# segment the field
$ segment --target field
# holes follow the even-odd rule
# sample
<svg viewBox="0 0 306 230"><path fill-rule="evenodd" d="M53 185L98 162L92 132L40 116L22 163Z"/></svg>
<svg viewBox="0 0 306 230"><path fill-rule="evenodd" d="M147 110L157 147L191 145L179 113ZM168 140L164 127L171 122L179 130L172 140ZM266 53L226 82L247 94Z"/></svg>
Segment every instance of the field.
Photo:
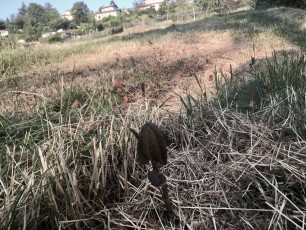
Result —
<svg viewBox="0 0 306 230"><path fill-rule="evenodd" d="M225 15L213 15L200 20L181 23L166 22L127 29L120 35L22 48L8 46L1 49L0 66L1 75L0 126L0 228L9 229L249 229L306 229L306 61L304 57L306 49L306 14L304 10L289 8L271 8L273 9L243 11ZM165 210L163 190L152 185L146 177L151 166L140 166L136 161L137 141L130 129L140 130L147 121L155 122L167 137L168 163L160 169L166 177L169 196L172 203L172 214Z"/></svg>

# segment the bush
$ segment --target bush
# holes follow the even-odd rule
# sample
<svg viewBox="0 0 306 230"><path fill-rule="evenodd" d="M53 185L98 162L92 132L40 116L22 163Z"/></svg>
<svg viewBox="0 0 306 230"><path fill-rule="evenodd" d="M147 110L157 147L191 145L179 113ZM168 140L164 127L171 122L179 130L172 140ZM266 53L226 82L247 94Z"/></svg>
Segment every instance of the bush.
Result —
<svg viewBox="0 0 306 230"><path fill-rule="evenodd" d="M103 31L104 30L104 26L103 23L97 23L97 25L96 26L98 31Z"/></svg>
<svg viewBox="0 0 306 230"><path fill-rule="evenodd" d="M54 43L63 41L62 40L62 38L61 38L59 33L55 33L57 34L52 35L48 37L47 37L46 41L49 43Z"/></svg>
<svg viewBox="0 0 306 230"><path fill-rule="evenodd" d="M111 28L112 34L115 34L123 32L123 27L122 26L120 27L113 27L112 30Z"/></svg>
<svg viewBox="0 0 306 230"><path fill-rule="evenodd" d="M261 5L260 4L276 6L285 6L294 7L305 8L306 6L306 0L258 0L257 3L257 4Z"/></svg>
<svg viewBox="0 0 306 230"><path fill-rule="evenodd" d="M113 16L109 16L107 17L102 19L102 23L104 27L104 28L119 27L123 24L122 23L121 20Z"/></svg>

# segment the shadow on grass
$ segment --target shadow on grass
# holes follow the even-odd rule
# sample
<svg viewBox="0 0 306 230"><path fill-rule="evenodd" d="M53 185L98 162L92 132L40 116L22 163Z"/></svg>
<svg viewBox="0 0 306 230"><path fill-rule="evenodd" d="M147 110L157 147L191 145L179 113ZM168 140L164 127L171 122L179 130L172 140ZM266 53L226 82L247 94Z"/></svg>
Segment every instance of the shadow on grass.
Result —
<svg viewBox="0 0 306 230"><path fill-rule="evenodd" d="M302 29L303 25L305 11L299 9L287 8L278 8L274 9L261 10L238 12L223 16L213 16L196 21L183 24L174 24L164 29L156 29L145 32L137 33L121 37L122 41L131 40L152 39L159 38L168 34L177 32L178 33L183 33L213 31L225 31L229 30L236 35L254 36L266 31L270 31L276 35L299 47L302 51L306 49L306 29ZM109 40L119 40L118 36Z"/></svg>

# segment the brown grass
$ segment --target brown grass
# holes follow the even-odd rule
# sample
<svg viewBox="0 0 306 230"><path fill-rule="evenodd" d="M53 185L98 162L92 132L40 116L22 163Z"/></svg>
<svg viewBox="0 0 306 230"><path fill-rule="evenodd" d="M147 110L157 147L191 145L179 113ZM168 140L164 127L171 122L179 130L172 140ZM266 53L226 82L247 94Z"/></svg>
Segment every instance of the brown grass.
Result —
<svg viewBox="0 0 306 230"><path fill-rule="evenodd" d="M170 131L173 143L177 143L169 151L169 163L164 167L163 172L167 177L168 182L169 194L173 201L176 220L172 222L172 229L265 229L269 226L277 228L280 224L291 229L302 229L306 209L301 206L306 194L305 188L300 186L305 180L305 157L302 150L306 147L305 142L293 143L287 142L281 134L268 128L264 124L247 121L246 117L224 110L219 113L203 103L202 108L206 114L206 118L190 124L186 119L175 120L172 124L177 123L177 129ZM128 193L124 202L109 210L109 226L122 226L140 229L161 229L171 225L161 216L163 204L160 193L147 180L141 181L139 177L143 172L136 168L128 183ZM121 181L122 187L125 180L122 176ZM297 191L292 193L288 191Z"/></svg>
<svg viewBox="0 0 306 230"><path fill-rule="evenodd" d="M179 35L172 33L150 43L146 41L118 41L104 44L93 52L85 54L77 54L58 63L53 63L46 66L36 67L25 74L25 82L18 79L13 88L17 88L35 93L52 94L53 89L62 76L65 84L69 85L72 79L87 88L93 87L103 80L110 87L119 81L126 86L119 90L120 97L128 97L129 103L133 103L142 98L141 84L145 82L146 96L154 104L161 104L167 99L165 106L169 106L171 110L176 110L181 106L176 94L182 94L192 89L191 95L196 96L199 89L194 76L196 74L206 89L209 97L214 94L214 84L212 80L215 70L229 74L230 64L236 74L248 76L252 56L258 59L264 58L267 54L271 54L273 50L290 49L294 47L279 38L272 37L268 34L262 34L254 40L238 40L229 32L207 32L205 33L195 33ZM46 86L45 82L50 80L51 75L54 81ZM255 54L252 47L255 43Z"/></svg>
<svg viewBox="0 0 306 230"><path fill-rule="evenodd" d="M251 39L246 36L236 36L229 29L211 32L168 33L159 38L116 40L103 44L93 51L76 55L45 66L29 66L22 76L7 80L0 103L1 117L8 128L4 131L12 134L6 139L6 133L1 133L8 144L3 149L2 159L11 163L5 172L11 173L11 178L0 177L1 183L7 183L5 192L0 190L1 201L10 200L0 210L3 216L15 218L16 224L33 223L42 226L50 220L57 227L71 229L77 228L82 229L99 226L111 229L304 229L306 216L305 203L306 192L305 141L283 131L273 130L259 117L255 117L224 109L216 109L210 104L199 101L193 104L195 110L191 117L185 115L178 95L189 94L197 98L200 88L194 76L198 76L200 86L206 89L209 99L215 94L214 74L216 70L228 74L231 64L235 76L250 77L250 68L257 67L260 59L270 56L272 51L296 49L294 45L266 31ZM168 164L161 170L168 180L169 195L173 201L175 218L169 222L163 215L164 207L159 190L152 186L146 178L146 173L150 168L139 167L135 161L136 142L129 132L129 127L136 128L149 120L164 128L172 143L169 147ZM76 85L81 87L74 89L71 100L63 101L64 94ZM128 36L151 29L143 27L121 35ZM9 120L10 111L22 114L25 121L20 121L18 116L13 116L14 120ZM14 208L15 202L20 193L23 199L22 207ZM69 103L61 108L68 108L68 112L58 111L59 103ZM110 104L108 113L103 114L104 104ZM32 204L40 208L27 212ZM24 185L24 193L18 192ZM17 214L13 217L9 208ZM1 223L10 223L8 218Z"/></svg>

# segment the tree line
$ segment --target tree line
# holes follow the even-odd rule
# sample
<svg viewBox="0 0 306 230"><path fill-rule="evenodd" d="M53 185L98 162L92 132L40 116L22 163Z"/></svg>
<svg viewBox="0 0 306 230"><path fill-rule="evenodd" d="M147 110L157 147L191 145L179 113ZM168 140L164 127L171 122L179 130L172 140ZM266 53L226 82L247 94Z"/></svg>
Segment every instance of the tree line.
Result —
<svg viewBox="0 0 306 230"><path fill-rule="evenodd" d="M36 40L45 32L56 31L60 29L76 29L83 23L87 23L91 21L92 17L87 6L84 2L75 2L72 7L71 11L74 17L72 21L61 17L57 9L53 7L50 3L45 3L45 5L41 5L36 3L30 3L27 5L23 3L18 9L17 14L12 15L4 21L0 21L0 29L7 29L11 33L16 34L20 34L24 39L28 41L32 41Z"/></svg>

